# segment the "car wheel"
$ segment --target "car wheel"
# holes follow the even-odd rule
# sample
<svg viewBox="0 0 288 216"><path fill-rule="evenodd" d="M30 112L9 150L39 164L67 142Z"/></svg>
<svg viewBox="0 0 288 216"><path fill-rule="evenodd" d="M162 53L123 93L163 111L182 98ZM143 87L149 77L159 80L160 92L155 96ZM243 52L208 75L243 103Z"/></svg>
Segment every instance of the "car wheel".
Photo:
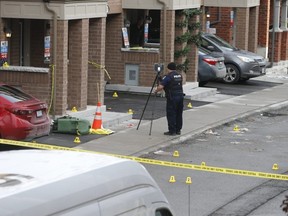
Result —
<svg viewBox="0 0 288 216"><path fill-rule="evenodd" d="M231 64L227 64L226 67L227 73L225 77L223 79L224 82L227 83L237 83L239 81L240 77L240 72L237 67Z"/></svg>

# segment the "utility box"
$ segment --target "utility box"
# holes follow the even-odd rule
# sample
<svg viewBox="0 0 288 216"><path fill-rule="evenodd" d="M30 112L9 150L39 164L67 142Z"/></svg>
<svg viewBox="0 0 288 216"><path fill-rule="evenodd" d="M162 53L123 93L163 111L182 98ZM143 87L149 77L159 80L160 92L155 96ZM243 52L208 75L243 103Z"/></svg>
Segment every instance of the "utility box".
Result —
<svg viewBox="0 0 288 216"><path fill-rule="evenodd" d="M91 126L90 122L87 120L69 116L65 116L55 120L52 131L56 133L74 134L81 135L89 134L89 133Z"/></svg>
<svg viewBox="0 0 288 216"><path fill-rule="evenodd" d="M125 67L125 85L138 86L139 84L139 65L130 64L126 64Z"/></svg>

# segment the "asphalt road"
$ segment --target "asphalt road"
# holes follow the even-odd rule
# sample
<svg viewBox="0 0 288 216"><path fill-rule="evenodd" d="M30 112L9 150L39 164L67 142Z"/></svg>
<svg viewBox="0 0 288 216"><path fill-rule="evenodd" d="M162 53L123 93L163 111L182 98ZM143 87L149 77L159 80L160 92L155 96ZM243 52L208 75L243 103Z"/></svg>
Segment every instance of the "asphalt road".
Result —
<svg viewBox="0 0 288 216"><path fill-rule="evenodd" d="M279 111L267 112L236 121L208 131L183 143L179 143L163 149L146 156L146 157L161 160L201 165L203 161L209 166L247 170L259 172L276 173L288 174L287 157L287 146L288 136L287 132L288 124L288 108ZM197 215L198 216L245 216L278 216L285 215L280 206L286 195L288 195L288 181L271 180L245 176L224 174L158 166L152 165L144 165L162 189L175 210L177 216ZM279 171L271 170L275 162L279 166ZM187 177L191 177L192 183L190 186L185 183ZM173 183L168 182L173 175L177 182ZM175 151L179 151L179 157L172 157ZM235 132L234 129L237 124L239 131Z"/></svg>

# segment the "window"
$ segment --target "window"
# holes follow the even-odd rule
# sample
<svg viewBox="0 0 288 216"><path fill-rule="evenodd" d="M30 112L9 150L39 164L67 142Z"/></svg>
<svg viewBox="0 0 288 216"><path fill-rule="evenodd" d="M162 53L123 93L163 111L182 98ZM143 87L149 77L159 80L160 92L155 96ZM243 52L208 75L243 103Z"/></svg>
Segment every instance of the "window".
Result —
<svg viewBox="0 0 288 216"><path fill-rule="evenodd" d="M150 44L156 43L160 44L160 12L162 11L158 10L150 10L147 16L151 18L151 23L149 25L148 42L146 43L152 43Z"/></svg>
<svg viewBox="0 0 288 216"><path fill-rule="evenodd" d="M161 11L159 10L136 10L130 9L125 11L125 15L126 15L124 22L125 27L127 27L130 46L131 47L159 47L160 43L160 17Z"/></svg>
<svg viewBox="0 0 288 216"><path fill-rule="evenodd" d="M9 38L8 43L9 44L8 63L13 66L41 67L47 67L47 64L44 64L44 41L47 31L47 21L43 20L19 19L10 19L12 34L11 38Z"/></svg>

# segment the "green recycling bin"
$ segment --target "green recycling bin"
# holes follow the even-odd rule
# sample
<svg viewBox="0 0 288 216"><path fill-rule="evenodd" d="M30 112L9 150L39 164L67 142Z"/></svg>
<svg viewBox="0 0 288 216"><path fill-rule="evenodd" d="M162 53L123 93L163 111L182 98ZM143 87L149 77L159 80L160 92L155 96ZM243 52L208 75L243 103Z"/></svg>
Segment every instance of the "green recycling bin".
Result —
<svg viewBox="0 0 288 216"><path fill-rule="evenodd" d="M69 116L65 116L57 119L55 121L52 128L53 132L58 133L72 134L81 135L89 134L89 133L91 126L90 122L87 120Z"/></svg>

